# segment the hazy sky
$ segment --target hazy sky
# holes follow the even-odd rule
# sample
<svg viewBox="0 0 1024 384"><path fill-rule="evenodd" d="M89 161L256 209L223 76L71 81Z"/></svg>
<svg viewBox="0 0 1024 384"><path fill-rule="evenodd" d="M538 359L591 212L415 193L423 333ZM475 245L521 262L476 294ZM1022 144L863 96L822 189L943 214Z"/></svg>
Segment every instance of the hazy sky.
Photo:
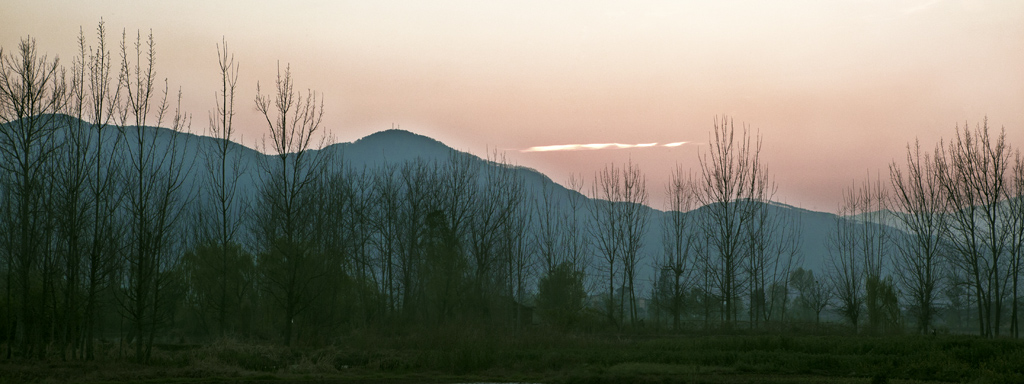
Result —
<svg viewBox="0 0 1024 384"><path fill-rule="evenodd" d="M253 103L257 81L272 85L277 64L290 64L297 86L322 92L325 102L325 126L340 143L397 125L479 155L493 149L503 150L511 161L540 170L561 183L574 171L589 178L606 163L632 160L645 170L656 208L661 206L664 183L675 164L694 169L716 115L728 115L763 135L763 154L779 186L777 200L811 209L834 212L843 188L872 172L885 172L890 161L903 159L906 144L919 137L926 148L953 135L956 124L980 122L987 114L992 125L1005 127L1010 143L1024 148L1024 1L537 1L104 1L5 0L0 15L0 45L11 50L26 34L36 38L40 51L71 58L80 26L90 38L100 17L107 23L115 49L122 29L153 31L157 46L157 73L184 92L184 107L194 115L193 131L203 132L218 84L216 45L225 37L241 66L237 117L245 145L252 146L265 132ZM655 143L659 146L571 151L520 152L534 146L600 143ZM683 141L691 143L670 147L661 145Z"/></svg>

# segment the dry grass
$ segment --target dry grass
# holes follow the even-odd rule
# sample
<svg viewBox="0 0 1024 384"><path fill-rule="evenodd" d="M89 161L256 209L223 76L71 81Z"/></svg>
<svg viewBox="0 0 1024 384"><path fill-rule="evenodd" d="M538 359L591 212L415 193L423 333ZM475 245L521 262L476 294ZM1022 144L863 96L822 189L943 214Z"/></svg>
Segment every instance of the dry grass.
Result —
<svg viewBox="0 0 1024 384"><path fill-rule="evenodd" d="M539 330L518 335L494 335L484 331L416 332L386 335L354 334L336 341L334 345L315 348L293 348L226 340L204 345L162 345L154 350L151 364L137 365L119 356L116 346L104 345L102 359L96 362L22 361L0 361L0 383L45 382L169 382L201 380L211 382L278 380L302 382L400 382L519 381L575 383L649 382L654 383L695 382L729 383L748 382L800 383L813 382L1024 382L1024 343L1014 340L988 340L962 336L900 336L896 337L757 335L567 335Z"/></svg>

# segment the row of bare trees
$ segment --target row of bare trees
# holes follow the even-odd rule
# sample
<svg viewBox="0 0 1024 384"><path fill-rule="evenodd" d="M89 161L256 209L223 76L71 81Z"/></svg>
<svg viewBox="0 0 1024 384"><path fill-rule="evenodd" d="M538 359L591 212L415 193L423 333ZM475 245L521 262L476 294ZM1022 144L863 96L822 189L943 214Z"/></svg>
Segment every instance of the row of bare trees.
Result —
<svg viewBox="0 0 1024 384"><path fill-rule="evenodd" d="M1021 252L1021 237L1024 212L1020 208L1021 190L1024 161L1019 151L1014 155L1005 140L1005 133L1001 130L998 135L990 135L987 120L972 131L967 125L958 128L956 138L936 152L936 170L946 204L942 242L946 244L953 284L965 284L975 303L980 334L987 336L998 336L1003 325L1004 311L1010 309L1011 331L1017 337L1017 285Z"/></svg>
<svg viewBox="0 0 1024 384"><path fill-rule="evenodd" d="M846 191L839 219L830 239L831 273L839 312L856 327L865 310L870 332L903 328L902 312L910 314L918 333L933 330L943 311L954 316L973 309L979 335L997 337L1006 328L1014 337L1018 337L1019 286L1024 216L1021 197L1024 192L1024 157L1006 142L1005 133L991 134L987 120L972 129L966 124L957 127L955 140L939 142L931 153L922 150L919 143L907 147L906 164L891 163L889 183L867 181Z"/></svg>
<svg viewBox="0 0 1024 384"><path fill-rule="evenodd" d="M695 177L678 168L666 190L670 205L663 224L663 256L655 264L659 271L652 294L656 312L667 313L675 329L679 327L681 314L693 315L702 310L706 325L711 317L728 326L739 318L739 308L746 306L745 320L755 327L759 322L783 319L794 289L796 307L813 314L817 321L828 306L857 329L865 316L869 333L900 331L908 325L904 318L908 314L919 333L933 330L943 313L948 327L952 318L963 315L977 320L977 333L992 337L1007 329L1016 338L1019 320L1020 265L1024 243L1024 157L1007 144L1004 133L991 134L987 121L974 128L958 126L955 140L938 144L933 153L923 152L918 144L907 148L906 164L891 163L888 181L867 179L846 189L834 226L827 240L827 267L815 277L813 271L795 269L800 260L797 218L773 210L770 203L774 188L759 157L760 141L743 128L738 137L729 120L717 121L708 151L701 156L701 172Z"/></svg>
<svg viewBox="0 0 1024 384"><path fill-rule="evenodd" d="M104 307L115 306L131 326L124 327L135 342L135 354L141 361L148 358L162 316L159 312L166 298L167 273L173 266L173 255L180 251L179 224L184 205L183 181L189 168L175 146L184 142L162 138L188 129L189 117L176 108L167 120L171 106L166 85L160 89L154 69L155 46L151 35L144 42L140 33L134 40L123 34L119 51L122 64L117 68L105 42L107 33L102 22L97 29L98 46L87 46L84 32L79 35L79 51L68 69L37 53L34 40L23 39L17 52L4 55L0 72L2 117L3 209L6 308L4 326L8 358L17 344L21 356L45 356L50 345L58 344L61 357L93 358L93 345ZM151 121L170 128L161 130L147 128Z"/></svg>
<svg viewBox="0 0 1024 384"><path fill-rule="evenodd" d="M34 41L25 38L15 55L0 52L2 188L3 276L4 288L2 338L7 357L41 357L56 354L65 359L91 359L110 350L95 344L100 338L115 338L117 355L147 362L157 340L175 334L274 338L290 345L294 339L324 340L342 331L340 324L371 326L382 324L439 324L455 320L515 325L529 316L522 304L535 283L533 219L537 205L528 203L521 170L496 157L488 162L460 152L440 161L420 160L363 170L346 167L337 149L325 147L328 138L321 133L323 99L314 92L296 92L289 68L280 71L269 96L258 91L254 105L267 124L262 156L233 143L238 65L224 43L217 49L222 83L209 119L209 139L191 140L191 116L181 111L155 73L156 45L152 36L123 34L116 54L107 47L106 27L100 22L94 46L80 33L78 54L68 70L57 60L37 55ZM582 266L583 250L572 256Z"/></svg>
<svg viewBox="0 0 1024 384"><path fill-rule="evenodd" d="M792 270L801 263L799 217L771 203L776 187L760 154L761 138L744 125L738 131L730 117L716 119L707 150L699 155L700 173L692 174L678 166L666 190L669 206L662 224L663 254L655 263L658 273L654 288L655 309L660 317L664 311L671 320L673 329L680 330L683 313L702 309L705 327L713 320L725 327L733 327L740 318L742 308L746 306L745 318L753 328L765 323L785 319L790 292L790 275Z"/></svg>
<svg viewBox="0 0 1024 384"><path fill-rule="evenodd" d="M270 96L258 91L255 103L268 128L260 156L233 143L238 65L223 42L217 50L221 81L207 131L211 139L190 140L191 116L180 110L181 92L174 96L155 74L156 45L152 36L123 34L116 58L106 46L106 28L100 23L93 48L82 33L69 78L57 59L38 58L32 41L24 41L19 55L4 55L4 250L5 294L4 338L8 356L43 356L57 349L63 358L95 358L97 338L116 334L118 354L146 362L157 339L171 332L225 336L279 337L287 345L295 339L322 340L340 331L337 325L440 324L457 320L517 326L530 320L528 304L535 293L540 317L577 319L585 310L587 295L604 291L603 313L613 327L636 326L644 316L640 307L646 239L651 212L645 177L635 164L611 165L594 177L586 200L582 178L571 179L569 193L544 183L535 199L522 179L523 171L497 157L486 162L459 152L439 161L420 160L361 170L350 168L321 132L323 101L314 91L296 92L289 68L280 69ZM783 282L795 254L782 220L770 215L764 203L774 191L747 137L734 154L731 121L716 125L717 152L706 158L704 184L677 174L673 222L666 222L666 265L675 268L676 292L683 295L697 269L717 283L706 286L705 295L725 298L725 322L734 322L742 291L750 294L752 317L769 320L778 301L775 286ZM727 214L697 216L682 214L696 202L725 207ZM717 177L739 191L715 192ZM731 229L725 234L710 230L714 219ZM573 288L569 300L556 298L565 287ZM696 239L721 235L723 240L707 243Z"/></svg>
<svg viewBox="0 0 1024 384"><path fill-rule="evenodd" d="M548 182L531 199L518 169L495 157L487 166L469 155L457 154L444 161L416 161L363 170L350 169L322 132L323 100L314 91L296 92L289 68L279 71L270 95L258 91L254 104L267 125L260 157L233 143L236 90L239 67L223 42L217 51L221 82L206 132L213 140L190 142L191 117L176 107L166 84L161 88L155 70L156 46L152 36L122 36L117 58L106 46L106 30L101 22L93 48L82 33L69 80L57 60L36 57L32 41L23 42L21 56L4 56L5 108L4 185L6 292L5 338L26 357L59 339L63 356L91 358L97 334L117 329L119 346L133 346L135 359L148 360L156 334L186 324L211 336L277 334L289 345L294 337L320 337L336 323L440 323L454 319L522 321L528 296L536 292L541 314L559 312L571 319L584 312L586 294L574 294L568 303L534 287L547 278L552 291L566 285L603 297L601 311L611 326L638 326L645 264L650 215L647 181L636 164L611 165L594 176L586 199L583 178L570 179L568 195ZM702 156L700 175L676 174L668 193L673 204L664 224L664 256L656 268L671 272L674 325L690 290L699 287L707 320L713 308L725 324L735 323L744 300L753 323L785 317L790 269L798 262L796 218L781 215L768 203L776 190L759 155L761 142L744 127L738 134L728 117L716 121L710 151Z"/></svg>
<svg viewBox="0 0 1024 384"><path fill-rule="evenodd" d="M191 137L191 116L179 109L181 99L155 75L156 45L152 36L122 34L116 55L106 46L106 27L100 22L93 47L81 32L78 51L69 68L36 52L34 41L25 39L14 54L0 53L0 224L4 291L2 333L6 356L93 359L101 352L147 362L154 344L171 336L267 338L290 344L329 340L352 328L470 324L514 330L533 321L532 305L543 322L573 328L588 316L617 329L642 326L646 262L657 271L650 297L657 321L667 317L680 330L687 313L701 310L704 322L731 327L744 318L754 327L785 320L794 304L818 318L830 303L856 327L865 311L870 331L900 328L903 310L912 313L920 330L930 329L941 306L939 294L974 305L981 334L997 336L1009 311L1010 332L1017 334L1018 275L1024 242L1024 160L986 126L958 129L956 141L939 145L932 156L908 148L907 168L892 163L889 183L867 182L849 188L829 244L830 268L819 275L801 269L799 212L771 202L777 189L760 154L761 137L728 118L717 119L696 174L677 167L666 190L670 208L664 215L660 256L647 253L652 213L645 176L634 163L607 166L585 185L583 178L571 177L566 191L544 179L536 189L525 181L526 172L496 155L486 161L460 152L438 160L416 160L361 169L346 166L344 156L323 131L324 97L313 91L296 91L289 66L280 69L268 95L259 86L254 104L267 126L260 154L236 144L234 120L239 67L224 41L217 49L221 81L204 140ZM115 338L113 347L99 348L100 338Z"/></svg>
<svg viewBox="0 0 1024 384"><path fill-rule="evenodd" d="M860 185L854 185L845 190L843 203L839 209L835 228L831 233L827 243L830 259L830 271L840 314L857 329L863 313L867 313L870 332L875 332L898 328L901 310L891 274L894 234L890 229L890 213L887 209L889 196L887 190L879 179L872 183L869 179Z"/></svg>

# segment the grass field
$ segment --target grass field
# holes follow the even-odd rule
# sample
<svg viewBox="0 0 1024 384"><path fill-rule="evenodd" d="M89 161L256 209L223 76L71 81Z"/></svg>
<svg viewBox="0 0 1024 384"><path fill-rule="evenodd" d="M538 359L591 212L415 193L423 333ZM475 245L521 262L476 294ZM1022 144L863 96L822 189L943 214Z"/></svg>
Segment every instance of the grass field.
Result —
<svg viewBox="0 0 1024 384"><path fill-rule="evenodd" d="M975 382L980 383L1024 382L1024 342L1005 339L988 340L969 336L897 336L875 337L844 335L701 335L567 335L536 330L519 336L493 336L486 332L454 329L432 334L353 335L330 346L303 349L225 341L204 345L162 345L154 353L154 363L145 366L118 361L116 348L108 347L106 356L98 362L0 361L0 383L43 382L182 382L281 381L304 382L392 382L396 383L501 381L557 383L754 383L758 382L783 383Z"/></svg>

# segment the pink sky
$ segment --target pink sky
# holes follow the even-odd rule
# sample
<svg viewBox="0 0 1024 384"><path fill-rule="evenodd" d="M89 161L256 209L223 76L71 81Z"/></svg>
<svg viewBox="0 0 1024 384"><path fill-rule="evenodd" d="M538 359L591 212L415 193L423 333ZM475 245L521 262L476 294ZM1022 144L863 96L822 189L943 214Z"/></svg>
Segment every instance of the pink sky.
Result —
<svg viewBox="0 0 1024 384"><path fill-rule="evenodd" d="M183 89L185 107L195 115L193 131L202 132L217 89L216 44L225 36L241 65L238 120L245 145L253 146L265 130L252 104L257 81L272 83L277 62L290 63L298 87L318 90L326 101L325 126L338 141L350 141L396 124L481 156L490 149L506 150L511 161L540 170L561 183L573 172L589 176L609 162L623 163L630 158L646 171L655 207L661 207L663 185L676 163L693 168L716 115L728 115L763 134L763 154L779 185L777 200L815 210L834 211L844 187L903 158L905 144L919 137L929 149L940 138L952 137L956 123L973 125L987 115L992 125L1005 127L1011 144L1024 148L1024 2L1018 1L605 1L430 1L172 1L18 1L6 2L0 17L0 46L11 50L26 34L36 38L40 51L71 58L80 25L90 37L101 16L107 23L115 49L121 30L152 29L157 43L158 74ZM519 152L533 146L598 143L668 143L690 141L683 146L560 152Z"/></svg>

